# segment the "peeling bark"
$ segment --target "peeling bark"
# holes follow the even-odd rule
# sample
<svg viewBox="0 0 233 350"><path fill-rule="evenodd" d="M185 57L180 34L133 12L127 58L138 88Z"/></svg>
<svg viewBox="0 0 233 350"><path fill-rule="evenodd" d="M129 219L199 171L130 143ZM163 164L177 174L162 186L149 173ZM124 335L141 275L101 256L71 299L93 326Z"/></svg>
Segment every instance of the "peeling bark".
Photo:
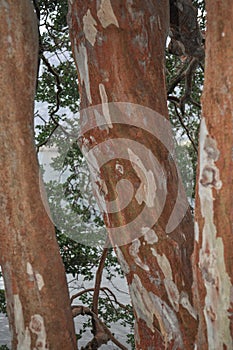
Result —
<svg viewBox="0 0 233 350"><path fill-rule="evenodd" d="M233 146L233 119L232 115L233 105L233 76L232 59L233 45L232 41L233 31L232 23L233 17L233 6L232 1L228 0L223 2L206 1L207 9L206 63L204 90L202 100L203 114L200 132L199 163L199 171L197 180L196 201L195 250L193 258L195 273L195 279L193 288L195 296L195 303L199 316L199 328L196 345L198 349L233 349L233 291L232 287L233 277L233 242L232 238L233 230L233 180L232 176L233 166L232 150Z"/></svg>
<svg viewBox="0 0 233 350"><path fill-rule="evenodd" d="M192 220L182 185L179 188L179 176L172 154L173 147L168 118L164 72L164 56L165 42L169 24L169 1L118 1L102 0L83 3L76 1L69 1L69 20L71 43L80 81L82 132L80 139L82 149L90 161L94 179L94 189L100 204L105 210L104 220L109 232L110 239L116 250L119 260L127 278L136 319L135 335L136 349L193 349L197 327L196 313L192 305L192 274L191 259L194 237ZM140 230L129 227L136 217L139 222ZM186 209L182 212L182 204L177 211L176 203L177 197ZM159 118L151 118L151 111L159 114ZM167 191L164 201L161 206L160 200L164 195ZM165 136L161 142L159 129ZM123 228L119 235L119 227ZM159 220L153 220L157 215ZM172 210L176 207L175 215Z"/></svg>
<svg viewBox="0 0 233 350"><path fill-rule="evenodd" d="M1 213L0 228L0 259L6 290L7 306L9 322L12 335L12 349L24 350L35 349L63 349L72 350L77 348L65 273L55 236L54 227L47 215L41 198L39 182L39 169L34 145L33 124L33 108L37 71L38 49L37 24L33 8L31 2L27 0L15 1L0 1L0 35L1 39L0 56L0 123L1 143L0 166L0 185L1 189L0 198Z"/></svg>

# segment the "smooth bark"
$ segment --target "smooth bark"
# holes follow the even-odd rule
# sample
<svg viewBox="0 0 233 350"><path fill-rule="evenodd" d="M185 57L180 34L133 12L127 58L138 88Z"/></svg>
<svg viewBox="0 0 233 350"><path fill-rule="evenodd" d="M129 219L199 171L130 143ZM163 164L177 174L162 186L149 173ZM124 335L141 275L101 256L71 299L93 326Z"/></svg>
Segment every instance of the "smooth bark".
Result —
<svg viewBox="0 0 233 350"><path fill-rule="evenodd" d="M195 282L193 287L196 307L199 315L199 328L197 340L197 349L233 349L233 291L232 287L233 277L233 179L232 175L233 169L233 119L232 115L233 105L233 44L232 40L233 34L233 4L231 0L214 1L206 1L207 9L206 59L204 90L202 100L203 114L200 131L199 162L199 171L197 181L196 199L195 250L193 261L195 272Z"/></svg>
<svg viewBox="0 0 233 350"><path fill-rule="evenodd" d="M33 110L38 58L38 46L37 23L32 5L29 0L10 1L0 1L0 36L1 40L0 53L0 124L1 142L0 165L0 204L1 208L0 231L0 259L5 285L9 323L12 335L12 349L24 350L35 349L72 350L77 348L65 273L55 236L54 227L47 214L43 203L39 183L39 169L34 144L33 121Z"/></svg>
<svg viewBox="0 0 233 350"><path fill-rule="evenodd" d="M179 189L185 205L187 204L174 160L172 138L169 128L164 70L164 58L165 42L169 24L169 1L113 1L107 0L82 2L73 0L69 2L69 23L73 54L78 70L81 101L82 136L80 140L83 152L96 155L94 162L97 167L94 172L94 190L99 200L106 208L104 217L111 241L115 247L119 260L127 278L136 320L135 331L136 349L193 349L197 327L196 313L192 306L192 278L191 255L193 251L193 225L191 215L188 209L183 217L179 217L177 225L173 225L171 231L167 230L168 223L174 209ZM126 179L131 183L133 195L131 202L123 209L120 200L126 201L130 193L127 186L120 189L117 185L120 181ZM163 191L167 192L158 220L148 227L151 218L155 218L161 204L159 199L165 195ZM140 227L130 230L129 225L135 218L140 219ZM114 228L122 227L121 234L114 234ZM114 213L109 209L113 201L117 209ZM163 134L161 139L155 137L157 129ZM157 171L155 158L162 167ZM144 208L149 209L145 215L140 216ZM99 117L105 120L101 125ZM170 152L166 146L167 142L170 146ZM140 152L137 146L144 150ZM160 123L164 123L162 129Z"/></svg>

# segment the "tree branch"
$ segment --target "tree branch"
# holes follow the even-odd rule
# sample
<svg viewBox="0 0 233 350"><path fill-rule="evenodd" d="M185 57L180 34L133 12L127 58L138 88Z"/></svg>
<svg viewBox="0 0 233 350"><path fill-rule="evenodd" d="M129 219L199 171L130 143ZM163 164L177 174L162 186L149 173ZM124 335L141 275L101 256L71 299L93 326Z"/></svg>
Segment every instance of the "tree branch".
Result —
<svg viewBox="0 0 233 350"><path fill-rule="evenodd" d="M113 297L113 301L121 307L125 309L127 309L127 306L123 304L118 301L115 294L107 287L100 287L100 291L104 292L105 294L111 302L111 300L108 294L108 293ZM81 291L71 296L70 300L72 305L72 302L77 298L89 292L94 292L95 290L95 288L88 288L86 289Z"/></svg>
<svg viewBox="0 0 233 350"><path fill-rule="evenodd" d="M197 9L193 5L191 0L170 0L170 33L171 41L169 47L170 52L176 55L181 56L189 56L197 58L201 62L204 58L204 52L203 37L198 25L197 16Z"/></svg>
<svg viewBox="0 0 233 350"><path fill-rule="evenodd" d="M104 248L103 251L99 264L96 274L95 284L93 298L93 305L92 310L97 316L98 314L98 302L100 289L103 272L104 266L108 253L108 248Z"/></svg>
<svg viewBox="0 0 233 350"><path fill-rule="evenodd" d="M194 149L197 154L198 152L198 150L194 141L191 135L190 134L189 129L188 129L183 121L183 119L178 110L176 103L173 100L172 102L173 104L177 115L180 122L180 123L186 132L187 136L192 144Z"/></svg>
<svg viewBox="0 0 233 350"><path fill-rule="evenodd" d="M111 332L108 328L99 318L92 310L87 307L86 307L78 305L72 307L72 311L73 317L75 317L79 315L88 315L92 317L98 325L99 333L96 334L93 338L86 346L81 348L81 350L89 350L98 349L101 345L105 344L110 340L121 349L123 350L127 350L127 348L115 338Z"/></svg>

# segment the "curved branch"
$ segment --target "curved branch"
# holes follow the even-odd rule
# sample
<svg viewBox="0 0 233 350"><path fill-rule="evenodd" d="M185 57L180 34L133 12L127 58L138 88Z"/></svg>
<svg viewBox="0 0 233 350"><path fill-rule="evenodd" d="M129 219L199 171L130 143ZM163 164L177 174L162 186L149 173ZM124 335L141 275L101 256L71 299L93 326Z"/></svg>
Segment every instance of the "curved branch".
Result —
<svg viewBox="0 0 233 350"><path fill-rule="evenodd" d="M123 304L118 301L116 295L107 287L102 287L101 286L100 291L104 292L108 299L112 302L112 301L109 296L108 293L113 297L113 301L122 308L127 309L127 306ZM95 290L95 288L88 288L84 290L79 292L80 293L74 294L70 299L72 305L73 300L89 292L94 292Z"/></svg>
<svg viewBox="0 0 233 350"><path fill-rule="evenodd" d="M99 333L97 333L89 343L84 347L80 350L85 350L98 349L101 345L105 344L110 340L121 349L123 350L127 350L127 348L115 338L109 329L99 318L92 310L87 307L81 306L83 305L77 305L79 306L74 306L72 307L72 311L73 317L75 317L79 315L88 315L92 317L98 325Z"/></svg>

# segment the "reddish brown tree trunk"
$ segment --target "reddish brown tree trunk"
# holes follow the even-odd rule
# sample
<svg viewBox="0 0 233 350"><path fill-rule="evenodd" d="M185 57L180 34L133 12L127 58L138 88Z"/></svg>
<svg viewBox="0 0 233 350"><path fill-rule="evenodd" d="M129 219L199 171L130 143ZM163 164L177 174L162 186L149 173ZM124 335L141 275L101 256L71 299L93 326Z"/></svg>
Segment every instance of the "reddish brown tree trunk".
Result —
<svg viewBox="0 0 233 350"><path fill-rule="evenodd" d="M206 1L207 9L206 62L204 91L202 99L203 113L200 132L199 163L199 172L197 182L196 200L195 251L193 262L196 270L195 275L194 291L196 295L195 302L200 318L197 345L197 349L233 349L233 291L232 287L233 271L233 177L233 118L232 114L233 106L233 44L232 40L233 34L233 4L231 0L214 1Z"/></svg>
<svg viewBox="0 0 233 350"><path fill-rule="evenodd" d="M107 0L82 2L74 0L70 0L69 18L70 32L74 57L77 65L80 83L82 130L81 145L93 168L94 187L98 200L105 209L104 217L111 241L115 247L119 260L127 278L136 320L135 331L136 349L193 349L197 327L196 313L192 306L192 278L191 255L193 251L193 224L173 156L173 146L167 111L164 69L164 52L169 20L169 1L113 1Z"/></svg>
<svg viewBox="0 0 233 350"><path fill-rule="evenodd" d="M33 349L77 349L72 317L69 302L69 298L64 268L60 256L53 225L47 215L41 199L39 184L39 169L33 139L33 106L37 71L38 47L37 25L31 2L27 0L15 1L0 1L0 35L1 39L0 56L0 121L1 143L0 168L0 204L1 208L0 231L0 260L5 283L9 321L12 334L12 349L28 350Z"/></svg>

